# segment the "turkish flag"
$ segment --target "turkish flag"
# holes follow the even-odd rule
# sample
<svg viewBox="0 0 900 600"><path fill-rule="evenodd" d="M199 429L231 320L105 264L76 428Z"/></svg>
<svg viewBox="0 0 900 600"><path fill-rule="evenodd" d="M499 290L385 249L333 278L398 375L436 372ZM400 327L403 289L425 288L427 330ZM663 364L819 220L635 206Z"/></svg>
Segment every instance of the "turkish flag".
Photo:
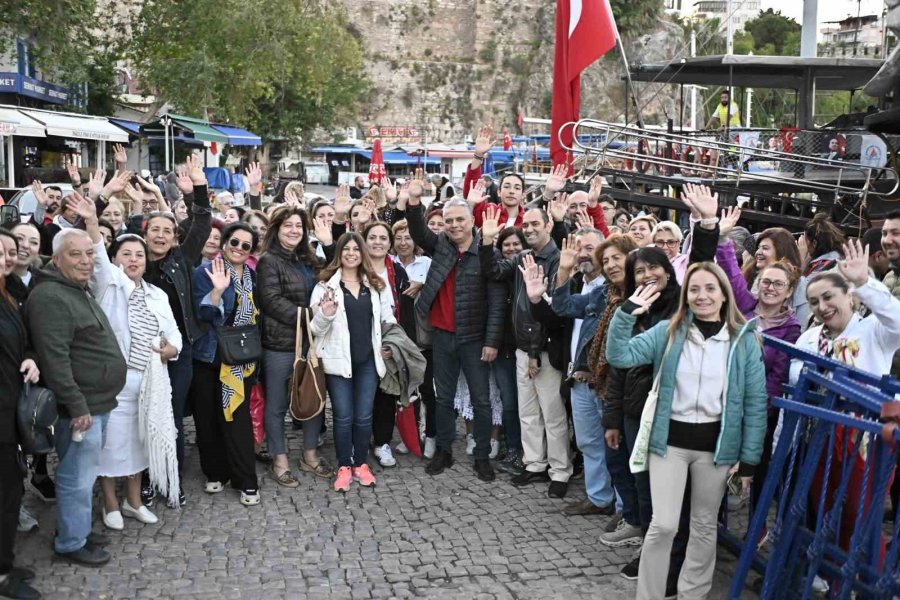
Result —
<svg viewBox="0 0 900 600"><path fill-rule="evenodd" d="M509 151L512 147L512 140L510 135L508 131L504 131L503 143L503 147L504 151Z"/></svg>
<svg viewBox="0 0 900 600"><path fill-rule="evenodd" d="M616 45L616 32L612 11L607 0L557 0L556 27L550 143L551 157L554 165L566 162L566 151L562 145L571 146L573 138L573 127L566 127L560 137L560 131L565 123L578 121L579 117L580 91L580 74L587 66L601 57Z"/></svg>

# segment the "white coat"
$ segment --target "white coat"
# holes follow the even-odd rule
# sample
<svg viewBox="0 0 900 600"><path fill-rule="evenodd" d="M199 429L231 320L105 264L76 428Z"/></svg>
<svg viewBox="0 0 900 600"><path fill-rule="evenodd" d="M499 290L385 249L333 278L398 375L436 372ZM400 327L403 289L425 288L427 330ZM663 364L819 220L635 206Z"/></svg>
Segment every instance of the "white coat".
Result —
<svg viewBox="0 0 900 600"><path fill-rule="evenodd" d="M129 355L131 339L128 318L128 301L136 285L121 269L110 262L105 248L102 242L94 245L95 264L89 287L109 320L123 355L126 359ZM159 288L145 281L141 283L146 287L146 304L157 320L160 332L164 333L168 343L174 346L180 355L182 347L182 339L166 294Z"/></svg>
<svg viewBox="0 0 900 600"><path fill-rule="evenodd" d="M340 286L342 270L338 270L327 282L320 282L313 290L310 301L314 315L310 326L314 339L317 356L321 359L325 373L346 378L352 378L352 363L347 315L344 304L344 293ZM382 338L382 322L396 323L391 307L392 299L388 287L381 292L375 291L364 275L361 282L370 289L372 300L372 341L375 364L379 378L385 376L386 368L381 354ZM329 318L319 309L318 304L330 288L338 305L335 314Z"/></svg>

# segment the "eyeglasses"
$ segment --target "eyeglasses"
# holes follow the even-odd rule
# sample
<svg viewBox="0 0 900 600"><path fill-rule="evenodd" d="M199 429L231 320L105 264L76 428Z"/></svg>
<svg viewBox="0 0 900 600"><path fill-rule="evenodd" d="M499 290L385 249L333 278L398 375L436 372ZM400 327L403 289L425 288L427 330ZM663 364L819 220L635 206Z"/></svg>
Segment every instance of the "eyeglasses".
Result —
<svg viewBox="0 0 900 600"><path fill-rule="evenodd" d="M679 244L679 240L663 240L655 241L654 244L659 248L667 247L670 248L676 248Z"/></svg>
<svg viewBox="0 0 900 600"><path fill-rule="evenodd" d="M248 242L242 242L236 238L231 238L228 243L233 248L240 247L243 251L248 252L252 250L252 245Z"/></svg>
<svg viewBox="0 0 900 600"><path fill-rule="evenodd" d="M761 279L759 283L759 288L770 287L777 291L783 290L787 287L787 283L782 281L778 281L767 279Z"/></svg>

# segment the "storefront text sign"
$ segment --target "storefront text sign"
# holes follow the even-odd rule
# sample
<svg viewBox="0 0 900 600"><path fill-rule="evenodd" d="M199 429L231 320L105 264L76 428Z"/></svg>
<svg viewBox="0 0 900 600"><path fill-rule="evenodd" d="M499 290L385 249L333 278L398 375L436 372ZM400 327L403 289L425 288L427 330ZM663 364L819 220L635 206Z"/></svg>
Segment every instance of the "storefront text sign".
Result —
<svg viewBox="0 0 900 600"><path fill-rule="evenodd" d="M0 93L13 93L27 96L55 104L65 104L69 98L69 91L64 87L15 73L5 72L0 72Z"/></svg>

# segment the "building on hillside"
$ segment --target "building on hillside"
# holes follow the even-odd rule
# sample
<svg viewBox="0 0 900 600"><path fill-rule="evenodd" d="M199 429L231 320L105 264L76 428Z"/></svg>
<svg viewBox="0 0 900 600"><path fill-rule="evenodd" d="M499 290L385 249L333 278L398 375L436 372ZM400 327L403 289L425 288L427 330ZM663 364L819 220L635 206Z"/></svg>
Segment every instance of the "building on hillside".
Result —
<svg viewBox="0 0 900 600"><path fill-rule="evenodd" d="M703 21L715 18L719 20L724 29L725 23L729 17L727 0L699 0L693 3L693 11L689 16L694 20ZM761 8L761 0L731 0L731 16L733 21L734 31L741 31L747 22L754 19L759 15ZM676 4L679 0L667 0Z"/></svg>
<svg viewBox="0 0 900 600"><path fill-rule="evenodd" d="M885 36L884 20L881 15L872 14L856 17L848 17L839 21L826 22L820 31L819 56L830 57L882 58L887 54L884 48ZM896 41L892 34L888 32L888 45L892 46Z"/></svg>

